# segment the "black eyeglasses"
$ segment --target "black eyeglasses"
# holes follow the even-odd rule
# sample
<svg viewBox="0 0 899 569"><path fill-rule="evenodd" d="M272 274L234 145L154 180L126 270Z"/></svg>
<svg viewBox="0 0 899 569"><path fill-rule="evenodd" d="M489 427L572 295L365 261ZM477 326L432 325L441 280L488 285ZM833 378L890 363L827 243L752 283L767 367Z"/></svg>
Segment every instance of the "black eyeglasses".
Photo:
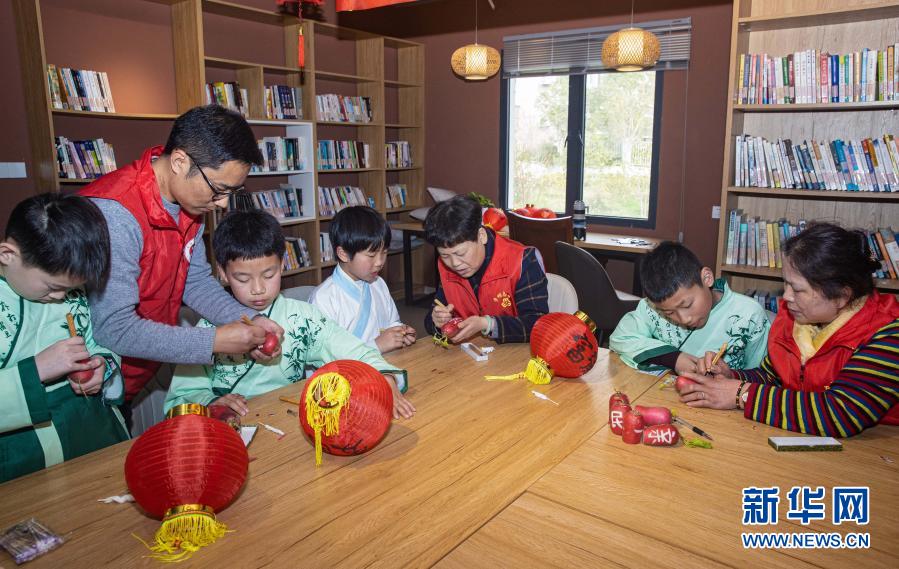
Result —
<svg viewBox="0 0 899 569"><path fill-rule="evenodd" d="M186 151L185 153L191 160L212 192L214 198L228 197L235 194L242 192L245 188L244 184L235 189L231 190L223 190L218 188L211 182L195 159L189 154Z"/></svg>

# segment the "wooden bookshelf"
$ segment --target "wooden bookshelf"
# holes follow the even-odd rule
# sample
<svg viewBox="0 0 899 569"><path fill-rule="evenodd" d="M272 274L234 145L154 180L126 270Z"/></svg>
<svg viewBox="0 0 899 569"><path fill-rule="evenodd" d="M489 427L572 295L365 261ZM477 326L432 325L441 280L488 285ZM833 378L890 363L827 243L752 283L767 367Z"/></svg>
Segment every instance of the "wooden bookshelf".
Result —
<svg viewBox="0 0 899 569"><path fill-rule="evenodd" d="M734 0L725 147L716 269L718 274L727 277L735 289L743 291L750 289L776 291L783 288L780 269L726 264L729 212L740 208L745 214L765 220L785 219L792 223L817 220L836 222L846 227L870 229L892 226L899 230L899 193L735 187L735 137L742 134L765 137L768 141L781 138L826 140L877 137L887 134L899 135L895 116L899 101L807 104L748 105L735 103L740 56L745 53L766 53L775 57L809 49L843 54L867 48L880 49L899 40L899 1L865 0L792 0ZM899 280L875 279L875 285L882 291L899 292Z"/></svg>
<svg viewBox="0 0 899 569"><path fill-rule="evenodd" d="M74 117L90 122L96 138L104 137L110 121L133 121L136 125L154 121L173 121L181 113L205 102L205 84L214 80L235 80L248 92L248 122L259 136L301 137L306 155L305 170L250 173L248 184L251 190L270 189L285 181L314 196L311 216L280 220L286 236L305 238L314 266L285 272L285 286L320 283L323 269L335 263L322 263L318 237L332 217L318 215L317 193L320 174L339 174L355 179L351 182L330 183L330 175L322 185L356 185L375 200L376 208L384 215L404 214L424 203L424 46L418 43L310 20L301 21L295 17L224 0L121 0L125 2L159 4L157 9L170 11L170 29L174 50L174 62L170 69L154 69L151 73L174 79L173 112L142 112L120 101L113 85L115 103L130 112L107 113L53 108L46 75L48 47L62 49L56 38L45 36L41 11L59 9L53 4L42 6L39 0L13 0L24 90L37 95L25 99L32 154L39 188L59 191L63 185L72 189L94 180L58 178L54 137L67 134L57 130L56 119ZM368 169L318 170L316 152L320 129L348 128L356 128L352 138L370 144L372 164ZM270 26L273 34L283 38L283 53L259 62L255 50L221 53L223 43L212 40L225 17L229 26ZM316 121L315 96L325 92L370 97L374 115L371 123ZM264 88L274 83L302 88L303 119L270 119L265 116ZM384 152L387 128L391 130L390 140L410 140L416 160L415 168L409 171L386 170ZM384 193L388 183L407 183L408 207L387 209ZM300 67L297 54L300 29L305 40L305 67ZM101 63L85 61L74 67L103 70ZM208 219L206 237L216 226L218 215ZM352 53L349 58L328 57L333 53ZM116 153L119 167L129 161ZM165 141L146 140L146 147ZM321 138L347 138L329 135Z"/></svg>

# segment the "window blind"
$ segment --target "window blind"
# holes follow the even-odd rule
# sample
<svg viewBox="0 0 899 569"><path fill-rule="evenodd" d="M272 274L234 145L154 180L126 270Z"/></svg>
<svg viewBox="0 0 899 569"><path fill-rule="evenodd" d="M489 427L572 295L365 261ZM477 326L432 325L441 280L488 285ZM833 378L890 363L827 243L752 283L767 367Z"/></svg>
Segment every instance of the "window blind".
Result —
<svg viewBox="0 0 899 569"><path fill-rule="evenodd" d="M582 74L607 70L601 62L602 43L608 37L628 24L505 37L503 45L503 77L511 77ZM689 18L643 22L635 22L634 26L655 33L659 40L661 55L654 69L686 69L690 60L692 22Z"/></svg>

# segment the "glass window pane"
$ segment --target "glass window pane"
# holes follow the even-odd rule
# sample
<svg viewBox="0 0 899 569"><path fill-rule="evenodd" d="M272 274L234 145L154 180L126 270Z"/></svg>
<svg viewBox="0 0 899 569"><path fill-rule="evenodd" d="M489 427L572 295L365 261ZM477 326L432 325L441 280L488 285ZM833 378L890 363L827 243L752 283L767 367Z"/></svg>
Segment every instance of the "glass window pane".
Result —
<svg viewBox="0 0 899 569"><path fill-rule="evenodd" d="M508 207L513 209L530 203L560 212L565 210L567 150L565 146L568 117L569 78L565 76L542 77L510 79L509 99L511 104L509 116L508 157Z"/></svg>
<svg viewBox="0 0 899 569"><path fill-rule="evenodd" d="M583 194L589 215L600 216L648 219L650 194L655 96L655 71L644 72L591 74L586 77L586 114Z"/></svg>

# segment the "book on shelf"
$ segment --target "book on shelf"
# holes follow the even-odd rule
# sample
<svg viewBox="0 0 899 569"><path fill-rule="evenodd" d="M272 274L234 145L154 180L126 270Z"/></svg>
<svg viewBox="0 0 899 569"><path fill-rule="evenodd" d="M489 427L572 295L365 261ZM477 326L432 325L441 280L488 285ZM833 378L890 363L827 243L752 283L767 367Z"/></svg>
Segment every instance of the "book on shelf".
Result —
<svg viewBox="0 0 899 569"><path fill-rule="evenodd" d="M322 94L316 96L316 105L317 121L359 123L371 123L373 117L370 97L360 96L348 96L333 94Z"/></svg>
<svg viewBox="0 0 899 569"><path fill-rule="evenodd" d="M317 150L319 168L323 170L333 170L370 168L369 144L360 141L346 140L319 140Z"/></svg>
<svg viewBox="0 0 899 569"><path fill-rule="evenodd" d="M878 50L866 48L855 52L843 54L833 54L815 49L804 50L784 55L772 56L766 53L756 54L745 53L738 56L735 98L736 104L814 104L856 102L899 101L899 42Z"/></svg>
<svg viewBox="0 0 899 569"><path fill-rule="evenodd" d="M285 252L283 258L282 267L284 271L289 271L312 266L311 258L306 241L300 237L293 237L289 236L285 238Z"/></svg>
<svg viewBox="0 0 899 569"><path fill-rule="evenodd" d="M790 238L804 230L807 225L805 219L793 224L784 219L776 220L767 220L747 215L740 209L729 211L725 261L726 265L781 269L783 265L782 246ZM873 258L882 266L871 274L876 278L891 279L899 278L899 248L895 232L890 227L864 231Z"/></svg>
<svg viewBox="0 0 899 569"><path fill-rule="evenodd" d="M306 212L309 205L303 203L302 190L289 184L281 184L278 189L263 190L250 192L243 192L230 195L227 210L240 210L259 209L269 213L279 220L287 220L307 217L311 217L311 212Z"/></svg>
<svg viewBox="0 0 899 569"><path fill-rule="evenodd" d="M331 262L335 260L334 252L329 233L327 232L320 232L319 239L320 237L321 259L322 263Z"/></svg>
<svg viewBox="0 0 899 569"><path fill-rule="evenodd" d="M405 168L412 167L413 164L410 144L406 141L386 142L386 168Z"/></svg>
<svg viewBox="0 0 899 569"><path fill-rule="evenodd" d="M389 184L386 188L386 202L389 209L401 207L405 207L407 203L407 189L405 184Z"/></svg>
<svg viewBox="0 0 899 569"><path fill-rule="evenodd" d="M260 167L255 165L251 168L251 172L276 172L305 170L307 166L304 159L305 155L304 142L303 138L281 137L265 137L256 142L263 157L263 163Z"/></svg>
<svg viewBox="0 0 899 569"><path fill-rule="evenodd" d="M776 314L778 313L779 305L782 298L782 291L774 292L772 291L752 289L742 293L759 303L762 308Z"/></svg>
<svg viewBox="0 0 899 569"><path fill-rule="evenodd" d="M302 88L283 85L273 85L264 87L266 117L270 119L303 119L302 104Z"/></svg>
<svg viewBox="0 0 899 569"><path fill-rule="evenodd" d="M240 87L239 82L213 82L205 84L205 92L206 104L216 104L237 112L245 117L249 117L248 98L247 90Z"/></svg>
<svg viewBox="0 0 899 569"><path fill-rule="evenodd" d="M374 207L374 202L372 198L366 197L362 189L358 187L351 186L323 187L319 186L318 190L320 215L325 216L332 216L342 209L352 206L367 206Z"/></svg>
<svg viewBox="0 0 899 569"><path fill-rule="evenodd" d="M115 108L107 74L103 72L57 67L52 64L47 64L47 71L48 86L51 98L51 104L54 109L74 110L115 113Z"/></svg>
<svg viewBox="0 0 899 569"><path fill-rule="evenodd" d="M55 137L55 142L57 161L58 177L68 179L94 179L117 169L113 147L102 139L82 140L70 140L64 137Z"/></svg>
<svg viewBox="0 0 899 569"><path fill-rule="evenodd" d="M878 138L868 138L853 140L803 140L779 139L770 141L765 138L743 134L735 136L734 185L738 187L782 188L820 190L864 191L875 192L899 192L899 142L891 133Z"/></svg>

